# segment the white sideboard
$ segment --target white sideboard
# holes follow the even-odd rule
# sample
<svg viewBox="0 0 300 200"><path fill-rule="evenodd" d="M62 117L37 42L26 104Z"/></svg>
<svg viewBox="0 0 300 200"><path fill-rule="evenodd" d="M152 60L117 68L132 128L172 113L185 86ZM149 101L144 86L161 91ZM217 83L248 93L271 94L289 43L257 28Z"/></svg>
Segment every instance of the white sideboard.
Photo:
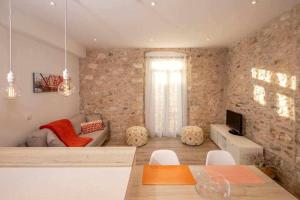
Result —
<svg viewBox="0 0 300 200"><path fill-rule="evenodd" d="M255 143L247 138L243 136L239 136L229 133L230 128L227 126L223 124L212 124L210 128L210 137L213 142L223 150L225 150L231 153L237 164L253 164L248 157L252 154L263 154L263 147Z"/></svg>

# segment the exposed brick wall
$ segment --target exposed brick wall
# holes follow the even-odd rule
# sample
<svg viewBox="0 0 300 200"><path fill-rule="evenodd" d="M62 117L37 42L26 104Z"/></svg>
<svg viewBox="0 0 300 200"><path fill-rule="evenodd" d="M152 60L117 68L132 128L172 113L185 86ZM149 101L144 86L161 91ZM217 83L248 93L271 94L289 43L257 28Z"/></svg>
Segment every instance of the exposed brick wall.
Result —
<svg viewBox="0 0 300 200"><path fill-rule="evenodd" d="M256 142L264 146L267 157L272 157L280 160L280 165L279 169L281 182L291 191L297 192L300 197L300 178L299 174L300 165L296 166L295 161L298 153L298 160L300 155L299 148L299 115L300 111L299 96L300 65L299 64L300 53L299 49L300 43L300 6L274 20L267 26L252 36L244 39L231 48L229 54L229 63L227 71L227 79L228 79L226 91L227 97L227 108L243 113L245 117L245 129L247 136ZM259 93L260 90L265 90L265 98L263 93ZM298 143L296 143L296 134L298 134ZM287 76L287 83L284 81ZM297 177L295 172L299 173ZM281 78L281 83L278 79Z"/></svg>
<svg viewBox="0 0 300 200"><path fill-rule="evenodd" d="M135 125L144 125L144 95L145 73L145 59L144 61L145 52L159 50L169 50L186 53L189 58L188 71L188 119L190 125L198 125L204 128L207 135L209 133L209 123L222 123L224 117L223 84L224 71L227 57L227 49L192 49L109 49L89 50L86 58L80 60L80 84L81 112L86 114L95 113L101 113L104 118L111 121L112 135L111 143L120 144L124 144L124 136L126 128Z"/></svg>

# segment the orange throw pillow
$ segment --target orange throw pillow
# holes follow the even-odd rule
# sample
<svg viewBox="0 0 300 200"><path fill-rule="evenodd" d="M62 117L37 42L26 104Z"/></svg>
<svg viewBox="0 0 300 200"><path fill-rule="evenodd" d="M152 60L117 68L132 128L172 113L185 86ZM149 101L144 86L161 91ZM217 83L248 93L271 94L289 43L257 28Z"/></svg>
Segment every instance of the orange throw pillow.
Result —
<svg viewBox="0 0 300 200"><path fill-rule="evenodd" d="M81 134L86 134L101 130L105 129L104 128L104 125L102 121L103 120L97 120L93 121L84 123L81 123Z"/></svg>

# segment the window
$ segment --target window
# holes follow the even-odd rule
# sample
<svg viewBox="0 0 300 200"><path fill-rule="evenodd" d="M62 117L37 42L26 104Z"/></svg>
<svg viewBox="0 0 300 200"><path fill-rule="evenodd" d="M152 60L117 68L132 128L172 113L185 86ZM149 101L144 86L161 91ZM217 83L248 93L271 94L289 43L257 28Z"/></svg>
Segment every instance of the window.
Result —
<svg viewBox="0 0 300 200"><path fill-rule="evenodd" d="M186 123L186 59L185 55L171 52L151 52L146 55L147 62L146 79L146 125L152 136L160 136L175 137Z"/></svg>

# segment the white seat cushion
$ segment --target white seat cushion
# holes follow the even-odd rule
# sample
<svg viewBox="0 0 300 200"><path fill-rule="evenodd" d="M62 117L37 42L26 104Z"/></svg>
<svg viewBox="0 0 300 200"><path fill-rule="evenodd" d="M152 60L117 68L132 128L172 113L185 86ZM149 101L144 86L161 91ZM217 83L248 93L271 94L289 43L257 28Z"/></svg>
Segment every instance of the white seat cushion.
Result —
<svg viewBox="0 0 300 200"><path fill-rule="evenodd" d="M30 147L46 147L47 145L47 136L48 132L52 132L48 129L40 129L33 132L27 137L26 142L27 146Z"/></svg>
<svg viewBox="0 0 300 200"><path fill-rule="evenodd" d="M108 130L107 127L103 130L102 130L86 134L81 134L80 137L88 137L94 139L89 143L87 145L88 147L95 146L99 146L107 139L108 133L107 135Z"/></svg>

